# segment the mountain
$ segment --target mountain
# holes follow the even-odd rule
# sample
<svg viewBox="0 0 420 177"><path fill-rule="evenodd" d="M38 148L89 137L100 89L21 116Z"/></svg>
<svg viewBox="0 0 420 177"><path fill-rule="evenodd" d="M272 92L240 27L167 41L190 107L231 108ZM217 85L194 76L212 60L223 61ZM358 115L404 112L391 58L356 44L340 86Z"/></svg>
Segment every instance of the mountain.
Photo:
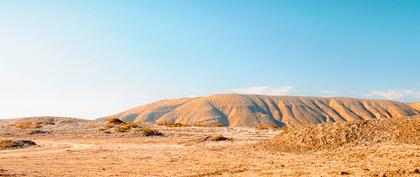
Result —
<svg viewBox="0 0 420 177"><path fill-rule="evenodd" d="M261 125L266 126L284 126L282 125L299 126L329 122L349 122L361 120L419 115L420 111L413 108L406 104L388 100L374 100L346 98L308 97L283 96L246 95L238 94L222 94L205 97L164 100L134 108L112 116L113 117L124 119L127 121L161 123L177 123L189 125L201 124L210 125L220 125L234 127L253 127Z"/></svg>
<svg viewBox="0 0 420 177"><path fill-rule="evenodd" d="M414 109L418 110L419 112L420 110L420 103L409 103L408 105Z"/></svg>

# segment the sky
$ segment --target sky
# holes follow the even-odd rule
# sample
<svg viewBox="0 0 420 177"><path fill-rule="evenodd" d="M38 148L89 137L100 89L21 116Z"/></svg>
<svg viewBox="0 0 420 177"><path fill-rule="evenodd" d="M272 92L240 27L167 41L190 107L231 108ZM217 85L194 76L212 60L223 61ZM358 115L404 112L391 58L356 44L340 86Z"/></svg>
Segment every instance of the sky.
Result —
<svg viewBox="0 0 420 177"><path fill-rule="evenodd" d="M40 0L17 1L13 0L0 0L0 118L5 118L49 115L88 118L97 118L123 111L129 108L161 99L203 96L224 93L311 96L338 96L379 99L389 99L405 102L420 102L420 1L402 0L346 0L342 1L330 0L202 0L135 0L131 1L107 0L74 0L70 1Z"/></svg>

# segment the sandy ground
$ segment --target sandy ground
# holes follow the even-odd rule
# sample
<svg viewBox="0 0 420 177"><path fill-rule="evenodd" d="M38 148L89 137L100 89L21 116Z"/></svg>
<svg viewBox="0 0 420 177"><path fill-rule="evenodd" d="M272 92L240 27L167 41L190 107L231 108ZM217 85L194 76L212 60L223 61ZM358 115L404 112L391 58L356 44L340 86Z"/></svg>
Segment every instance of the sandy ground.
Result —
<svg viewBox="0 0 420 177"><path fill-rule="evenodd" d="M95 134L87 136L80 134L58 134L36 135L20 134L0 132L0 137L9 138L29 139L34 141L39 145L23 149L7 150L0 150L0 176L50 176L54 177L65 176L183 176L342 176L420 176L420 146L404 144L381 144L302 153L289 153L266 150L259 147L257 143L269 140L279 132L273 131L258 131L254 129L233 128L157 127L161 132L165 133L165 137L127 137L119 135L107 135ZM205 136L221 134L232 139L231 141L202 141Z"/></svg>

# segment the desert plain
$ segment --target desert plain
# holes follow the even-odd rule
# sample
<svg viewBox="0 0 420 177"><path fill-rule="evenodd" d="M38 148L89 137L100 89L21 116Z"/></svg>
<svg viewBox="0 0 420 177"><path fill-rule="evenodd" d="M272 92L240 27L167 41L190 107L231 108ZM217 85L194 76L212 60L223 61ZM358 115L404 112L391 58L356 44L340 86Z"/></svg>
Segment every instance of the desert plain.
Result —
<svg viewBox="0 0 420 177"><path fill-rule="evenodd" d="M35 118L0 120L0 140L31 140L37 144L23 148L5 148L0 151L0 176L49 176L53 177L66 176L181 176L187 177L210 176L420 176L420 150L419 137L420 118L414 116L382 125L381 121L366 121L362 123L336 125L322 124L305 127L278 128L264 127L255 128L227 127L211 127L145 124L122 123L97 120L86 120L66 118L39 117ZM297 139L302 136L309 138L302 140ZM375 131L386 127L386 131ZM361 133L368 136L356 136Z"/></svg>

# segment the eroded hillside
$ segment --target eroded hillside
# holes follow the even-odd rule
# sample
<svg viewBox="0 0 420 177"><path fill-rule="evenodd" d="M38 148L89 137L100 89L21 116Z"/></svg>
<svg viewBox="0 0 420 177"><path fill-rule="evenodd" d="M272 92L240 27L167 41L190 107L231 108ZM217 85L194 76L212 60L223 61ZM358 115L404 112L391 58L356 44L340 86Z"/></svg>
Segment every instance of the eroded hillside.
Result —
<svg viewBox="0 0 420 177"><path fill-rule="evenodd" d="M364 120L382 118L392 118L416 115L420 114L419 111L408 105L403 103L386 100L370 100L364 99L342 98L306 97L282 96L242 95L238 94L224 94L205 97L181 99L165 100L134 108L112 116L122 118L128 121L162 123L177 123L189 125L201 124L210 125L218 125L234 127L242 126L245 127L253 127L261 125L266 126L281 126L285 125L294 126L299 126L329 122L350 122L360 120Z"/></svg>

